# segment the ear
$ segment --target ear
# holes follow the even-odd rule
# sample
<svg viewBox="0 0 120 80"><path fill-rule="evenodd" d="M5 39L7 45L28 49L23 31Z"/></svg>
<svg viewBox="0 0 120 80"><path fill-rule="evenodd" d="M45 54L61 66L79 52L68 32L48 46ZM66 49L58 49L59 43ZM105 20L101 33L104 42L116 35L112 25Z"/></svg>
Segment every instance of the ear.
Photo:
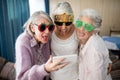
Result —
<svg viewBox="0 0 120 80"><path fill-rule="evenodd" d="M32 23L31 25L30 23L30 28L33 33L35 32L35 28Z"/></svg>

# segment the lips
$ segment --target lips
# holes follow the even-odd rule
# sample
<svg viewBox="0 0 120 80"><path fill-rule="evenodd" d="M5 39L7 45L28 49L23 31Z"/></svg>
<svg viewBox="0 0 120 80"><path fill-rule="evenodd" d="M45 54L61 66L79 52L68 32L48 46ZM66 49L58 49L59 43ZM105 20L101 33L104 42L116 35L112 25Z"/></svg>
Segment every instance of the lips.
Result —
<svg viewBox="0 0 120 80"><path fill-rule="evenodd" d="M80 37L84 37L85 35L85 33L81 32L79 34Z"/></svg>
<svg viewBox="0 0 120 80"><path fill-rule="evenodd" d="M64 34L62 35L66 34L66 30L60 30L61 34Z"/></svg>
<svg viewBox="0 0 120 80"><path fill-rule="evenodd" d="M42 37L44 41L48 41L48 38L50 38L46 35L42 36Z"/></svg>

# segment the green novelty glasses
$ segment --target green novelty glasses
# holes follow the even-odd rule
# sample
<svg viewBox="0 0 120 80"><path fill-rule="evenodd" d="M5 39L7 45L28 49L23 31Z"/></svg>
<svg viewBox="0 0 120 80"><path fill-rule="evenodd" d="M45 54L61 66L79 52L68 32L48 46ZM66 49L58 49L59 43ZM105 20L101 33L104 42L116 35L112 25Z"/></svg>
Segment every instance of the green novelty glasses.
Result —
<svg viewBox="0 0 120 80"><path fill-rule="evenodd" d="M75 24L77 28L81 28L83 26L85 30L89 32L95 29L95 27L93 27L93 25L83 22L79 20L77 20Z"/></svg>

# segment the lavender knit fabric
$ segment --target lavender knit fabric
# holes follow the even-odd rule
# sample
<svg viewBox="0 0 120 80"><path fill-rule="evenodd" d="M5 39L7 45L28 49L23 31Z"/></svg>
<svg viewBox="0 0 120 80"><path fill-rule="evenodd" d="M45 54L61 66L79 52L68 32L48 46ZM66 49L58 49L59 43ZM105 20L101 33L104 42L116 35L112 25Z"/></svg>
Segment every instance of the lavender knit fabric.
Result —
<svg viewBox="0 0 120 80"><path fill-rule="evenodd" d="M15 46L16 54L16 64L15 62L16 70L16 80L49 80L49 73L46 72L44 68L44 63L48 60L50 53L49 42L45 44L41 44L39 45L34 38L34 37L31 36L25 31L17 38Z"/></svg>

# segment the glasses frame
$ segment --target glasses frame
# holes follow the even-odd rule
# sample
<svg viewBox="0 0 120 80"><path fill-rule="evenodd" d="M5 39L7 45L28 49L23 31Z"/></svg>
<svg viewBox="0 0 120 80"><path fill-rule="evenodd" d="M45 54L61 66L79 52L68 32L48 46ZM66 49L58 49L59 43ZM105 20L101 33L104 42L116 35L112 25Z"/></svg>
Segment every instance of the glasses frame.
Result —
<svg viewBox="0 0 120 80"><path fill-rule="evenodd" d="M65 23L65 26L69 26L74 22L59 22L55 21L54 23L58 26L63 26L63 23Z"/></svg>
<svg viewBox="0 0 120 80"><path fill-rule="evenodd" d="M89 24L84 22L80 20L77 20L75 24L77 28L81 28L83 26L85 30L89 32L94 30L96 28L91 24Z"/></svg>
<svg viewBox="0 0 120 80"><path fill-rule="evenodd" d="M43 23L39 25L35 24L33 24L37 26L39 31L42 32L44 32L48 27L49 32L53 32L55 28L55 26L56 25L52 24L47 25ZM43 30L42 30L42 26L46 28L43 28ZM52 27L54 28L50 29L52 25Z"/></svg>

